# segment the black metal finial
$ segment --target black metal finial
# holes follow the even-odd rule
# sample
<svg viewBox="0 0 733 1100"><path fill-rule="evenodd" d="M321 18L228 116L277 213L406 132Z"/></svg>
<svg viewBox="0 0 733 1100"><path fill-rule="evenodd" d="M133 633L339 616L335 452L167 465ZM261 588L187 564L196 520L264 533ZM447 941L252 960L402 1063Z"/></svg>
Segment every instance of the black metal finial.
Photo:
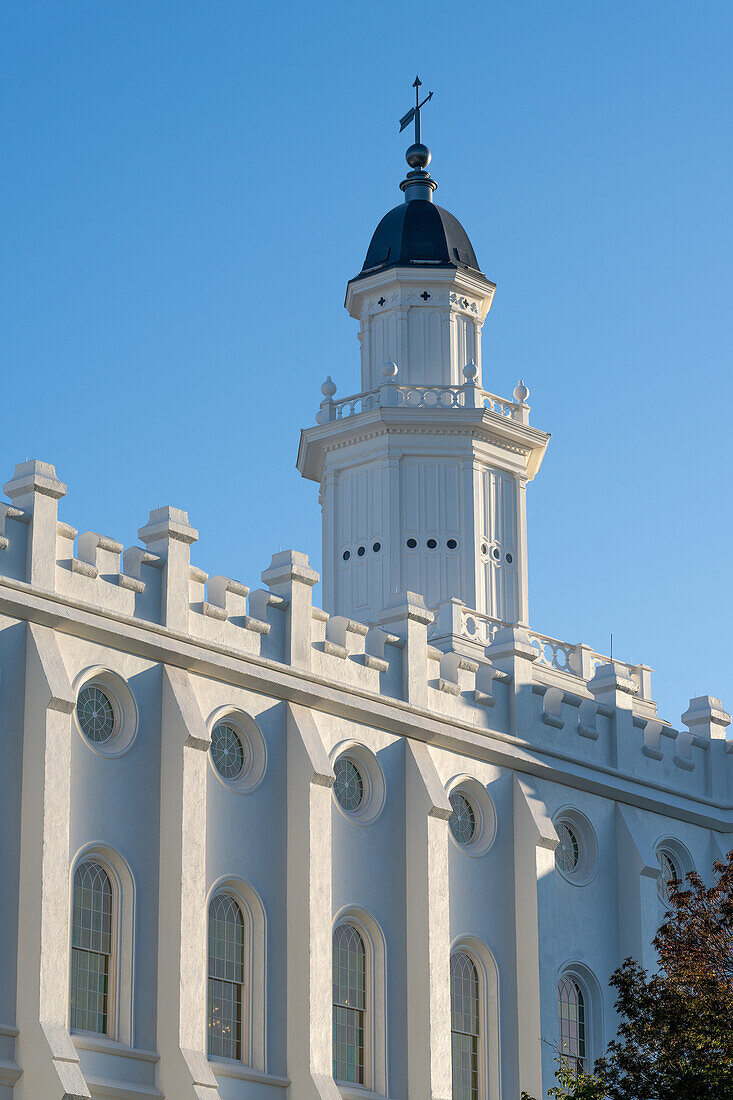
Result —
<svg viewBox="0 0 733 1100"><path fill-rule="evenodd" d="M400 120L400 133L406 128L413 119L415 124L415 146L421 145L421 117L420 113L421 109L432 97L434 93L431 90L428 95L420 103L419 92L422 83L417 75L412 86L415 88L415 106L408 111Z"/></svg>

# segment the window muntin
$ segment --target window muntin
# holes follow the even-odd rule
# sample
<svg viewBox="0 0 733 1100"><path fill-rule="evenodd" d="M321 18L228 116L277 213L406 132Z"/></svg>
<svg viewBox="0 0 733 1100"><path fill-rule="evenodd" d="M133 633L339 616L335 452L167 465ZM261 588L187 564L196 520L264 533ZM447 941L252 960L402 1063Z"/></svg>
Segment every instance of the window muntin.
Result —
<svg viewBox="0 0 733 1100"><path fill-rule="evenodd" d="M558 985L559 1009L560 1049L563 1063L576 1072L583 1071L586 1058L586 1032L585 1009L583 994L577 983L571 977L562 977Z"/></svg>
<svg viewBox="0 0 733 1100"><path fill-rule="evenodd" d="M452 1080L452 1100L477 1100L479 1093L479 983L475 964L465 952L457 952L450 959L451 1010Z"/></svg>
<svg viewBox="0 0 733 1100"><path fill-rule="evenodd" d="M661 873L658 880L658 895L661 902L667 907L670 902L670 893L672 882L675 880L681 881L682 875L676 858L669 852L665 850L661 850L657 854L658 861L661 869Z"/></svg>
<svg viewBox="0 0 733 1100"><path fill-rule="evenodd" d="M336 928L333 937L333 1075L336 1080L357 1084L365 1084L365 1072L366 954L362 937L354 925L344 924Z"/></svg>
<svg viewBox="0 0 733 1100"><path fill-rule="evenodd" d="M241 776L247 765L247 753L244 742L232 725L225 723L219 723L214 728L212 732L211 755L214 766L220 776L226 780L235 780Z"/></svg>
<svg viewBox="0 0 733 1100"><path fill-rule="evenodd" d="M468 797L460 790L454 790L449 793L449 800L453 810L449 820L449 826L454 837L459 844L467 844L472 841L476 833L476 815L473 807Z"/></svg>
<svg viewBox="0 0 733 1100"><path fill-rule="evenodd" d="M334 792L337 799L342 808L349 813L355 813L363 803L365 791L364 781L360 771L354 762L347 757L343 756L337 759L334 765L335 780L334 787Z"/></svg>
<svg viewBox="0 0 733 1100"><path fill-rule="evenodd" d="M73 894L70 1016L71 1028L107 1035L109 1027L110 984L113 937L112 888L109 877L103 867L93 861L84 861L75 870Z"/></svg>
<svg viewBox="0 0 733 1100"><path fill-rule="evenodd" d="M244 921L241 909L235 899L228 894L219 894L212 899L209 908L208 956L208 1056L239 1060L243 1060L243 1010L244 966Z"/></svg>
<svg viewBox="0 0 733 1100"><path fill-rule="evenodd" d="M579 837L571 825L566 822L562 821L556 825L559 841L556 851L556 863L559 869L570 875L576 870L580 862L581 854L581 847Z"/></svg>
<svg viewBox="0 0 733 1100"><path fill-rule="evenodd" d="M108 695L96 684L86 684L80 689L77 699L76 711L80 729L89 742L100 745L105 744L114 736L116 725L115 709Z"/></svg>

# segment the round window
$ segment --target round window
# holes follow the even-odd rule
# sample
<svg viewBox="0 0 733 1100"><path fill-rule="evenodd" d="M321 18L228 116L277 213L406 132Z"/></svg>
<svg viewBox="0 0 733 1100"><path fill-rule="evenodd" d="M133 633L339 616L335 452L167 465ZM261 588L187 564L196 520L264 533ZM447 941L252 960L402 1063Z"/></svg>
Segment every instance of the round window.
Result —
<svg viewBox="0 0 733 1100"><path fill-rule="evenodd" d="M596 834L588 818L576 808L566 806L554 820L555 827L559 842L555 850L555 866L560 875L575 887L587 885L596 873L598 862L598 844Z"/></svg>
<svg viewBox="0 0 733 1100"><path fill-rule="evenodd" d="M381 543L378 541L373 544L373 552L378 554L381 550Z"/></svg>
<svg viewBox="0 0 733 1100"><path fill-rule="evenodd" d="M457 547L457 540L453 538L447 539L447 548L450 550L455 550Z"/></svg>
<svg viewBox="0 0 733 1100"><path fill-rule="evenodd" d="M572 874L576 869L580 861L580 842L571 825L565 822L560 822L557 827L559 842L556 852L556 863L559 869L567 874Z"/></svg>
<svg viewBox="0 0 733 1100"><path fill-rule="evenodd" d="M211 751L212 761L216 770L223 779L231 781L240 777L245 769L247 761L247 755L244 743L235 729L227 723L220 723L214 727L212 734Z"/></svg>
<svg viewBox="0 0 733 1100"><path fill-rule="evenodd" d="M417 548L417 540L414 538L408 538L406 543L408 548L413 549Z"/></svg>
<svg viewBox="0 0 733 1100"><path fill-rule="evenodd" d="M345 550L343 553L342 557L344 561L348 561L349 560L351 555L349 550Z"/></svg>
<svg viewBox="0 0 733 1100"><path fill-rule="evenodd" d="M89 742L100 745L108 743L115 734L117 724L116 720L115 709L108 695L96 684L87 684L82 687L77 698L77 717L80 729Z"/></svg>
<svg viewBox="0 0 733 1100"><path fill-rule="evenodd" d="M366 550L364 546L359 546L357 550L357 553L359 557L363 557L365 554Z"/></svg>
<svg viewBox="0 0 733 1100"><path fill-rule="evenodd" d="M427 546L429 549L433 549L437 548L437 540L434 538L429 538L427 541Z"/></svg>
<svg viewBox="0 0 733 1100"><path fill-rule="evenodd" d="M335 779L334 792L337 799L342 808L349 813L354 813L359 810L364 798L364 781L360 772L356 765L348 757L341 757L335 761L334 769Z"/></svg>
<svg viewBox="0 0 733 1100"><path fill-rule="evenodd" d="M449 795L449 800L453 811L449 819L449 825L454 837L459 844L469 844L473 839L476 832L476 814L470 801L461 790L452 790Z"/></svg>

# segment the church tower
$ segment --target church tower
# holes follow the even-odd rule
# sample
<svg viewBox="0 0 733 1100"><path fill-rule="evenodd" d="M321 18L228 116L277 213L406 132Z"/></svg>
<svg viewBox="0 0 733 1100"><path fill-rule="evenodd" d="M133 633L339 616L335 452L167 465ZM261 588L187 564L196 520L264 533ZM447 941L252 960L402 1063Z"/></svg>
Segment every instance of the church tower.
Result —
<svg viewBox="0 0 733 1100"><path fill-rule="evenodd" d="M400 185L405 200L385 215L376 227L361 271L347 283L346 308L360 326L361 392L339 399L330 376L325 382L316 426L302 432L297 466L303 476L319 482L323 521L323 606L331 613L366 622L378 622L382 611L405 589L420 593L430 608L454 597L472 609L507 623L528 622L525 486L539 470L549 437L529 424L528 389L520 381L511 401L483 390L481 334L496 287L482 272L467 233L455 217L433 201L437 184L427 171L432 155L420 139L419 84L416 80L416 106L402 119L402 129L414 119L416 141L406 152L409 171Z"/></svg>

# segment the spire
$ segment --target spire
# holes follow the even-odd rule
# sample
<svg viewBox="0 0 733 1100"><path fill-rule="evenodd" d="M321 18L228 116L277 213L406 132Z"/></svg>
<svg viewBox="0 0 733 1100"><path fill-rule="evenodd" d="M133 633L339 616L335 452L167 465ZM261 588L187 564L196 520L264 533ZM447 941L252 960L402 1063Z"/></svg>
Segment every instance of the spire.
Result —
<svg viewBox="0 0 733 1100"><path fill-rule="evenodd" d="M399 185L405 196L405 201L410 202L415 199L424 199L432 202L432 193L438 185L425 170L431 159L431 151L421 140L421 109L435 94L431 92L420 102L420 89L422 83L417 75L413 84L415 91L415 105L400 120L400 134L413 120L415 128L415 141L407 150L405 155L408 164L412 170Z"/></svg>

